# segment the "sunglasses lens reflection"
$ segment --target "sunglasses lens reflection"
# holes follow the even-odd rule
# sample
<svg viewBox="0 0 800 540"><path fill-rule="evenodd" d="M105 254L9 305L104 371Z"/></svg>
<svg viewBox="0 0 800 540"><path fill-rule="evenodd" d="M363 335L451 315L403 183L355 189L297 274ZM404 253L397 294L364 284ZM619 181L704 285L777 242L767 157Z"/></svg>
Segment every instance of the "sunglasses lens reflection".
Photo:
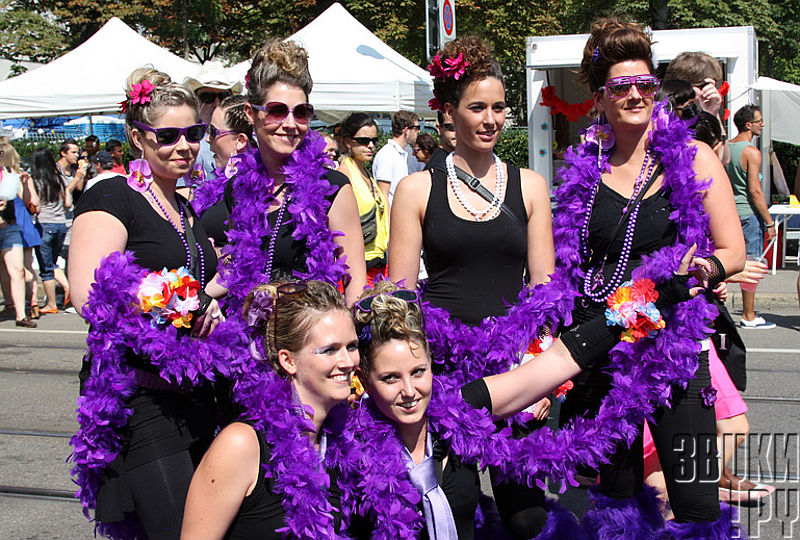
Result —
<svg viewBox="0 0 800 540"><path fill-rule="evenodd" d="M189 127L186 131L186 137L188 142L193 143L197 143L201 141L205 134L205 126L201 125L196 125Z"/></svg>

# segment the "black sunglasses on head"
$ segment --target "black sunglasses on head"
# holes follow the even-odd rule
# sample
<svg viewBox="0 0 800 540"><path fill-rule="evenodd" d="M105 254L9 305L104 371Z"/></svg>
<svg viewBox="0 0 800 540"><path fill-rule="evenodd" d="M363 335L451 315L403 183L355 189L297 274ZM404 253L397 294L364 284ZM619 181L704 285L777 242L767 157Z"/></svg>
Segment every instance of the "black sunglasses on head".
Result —
<svg viewBox="0 0 800 540"><path fill-rule="evenodd" d="M209 104L213 102L217 99L221 102L232 95L232 92L228 91L219 92L203 91L196 94L199 101L205 104Z"/></svg>
<svg viewBox="0 0 800 540"><path fill-rule="evenodd" d="M367 146L370 142L377 147L380 137L353 137L351 138L360 145Z"/></svg>
<svg viewBox="0 0 800 540"><path fill-rule="evenodd" d="M203 123L193 125L183 128L171 127L155 128L134 120L133 124L136 128L154 133L156 136L156 141L159 146L168 146L176 144L182 135L184 135L188 143L199 143L205 135L207 125Z"/></svg>

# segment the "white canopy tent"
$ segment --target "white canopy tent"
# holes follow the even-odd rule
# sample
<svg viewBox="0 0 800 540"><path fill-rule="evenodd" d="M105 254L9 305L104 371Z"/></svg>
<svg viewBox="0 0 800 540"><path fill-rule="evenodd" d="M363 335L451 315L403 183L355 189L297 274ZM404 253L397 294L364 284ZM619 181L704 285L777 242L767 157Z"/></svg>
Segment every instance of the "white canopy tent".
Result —
<svg viewBox="0 0 800 540"><path fill-rule="evenodd" d="M432 97L432 80L428 72L410 61L384 43L359 22L340 3L335 3L312 22L287 39L297 42L307 49L309 56L309 67L314 84L310 98L320 119L331 122L339 120L352 111L392 113L401 110L412 111L420 115L431 115L428 102ZM243 80L251 62L247 61L229 68L237 80Z"/></svg>
<svg viewBox="0 0 800 540"><path fill-rule="evenodd" d="M800 145L800 132L797 127L800 123L800 86L762 76L753 84L748 87L757 92L762 116L765 122L759 142L762 156L768 156L772 154L772 141L777 141ZM770 160L762 158L762 185L768 198L770 196L771 174Z"/></svg>
<svg viewBox="0 0 800 540"><path fill-rule="evenodd" d="M553 120L549 107L542 106L542 88L549 85L555 85L559 97L570 103L581 102L590 97L587 91L575 82L575 72L579 68L588 34L532 37L527 38L527 53L526 64L529 140L529 166L552 182L554 169L553 148L554 137ZM738 27L666 30L653 31L653 43L654 62L666 64L683 51L702 51L722 61L725 79L732 89L727 106L733 112L752 100L754 92L748 89L756 80L758 69L758 47L754 29L750 26ZM574 126L566 126L570 134L570 144L577 142L577 131L581 124L576 121ZM728 133L736 131L729 117ZM589 122L582 118L583 125Z"/></svg>
<svg viewBox="0 0 800 540"><path fill-rule="evenodd" d="M0 83L0 119L51 116L80 115L116 111L124 97L124 83L133 70L148 64L168 74L177 82L182 82L185 76L196 74L200 65L186 61L142 37L118 18L113 17L100 30L80 46L42 67Z"/></svg>

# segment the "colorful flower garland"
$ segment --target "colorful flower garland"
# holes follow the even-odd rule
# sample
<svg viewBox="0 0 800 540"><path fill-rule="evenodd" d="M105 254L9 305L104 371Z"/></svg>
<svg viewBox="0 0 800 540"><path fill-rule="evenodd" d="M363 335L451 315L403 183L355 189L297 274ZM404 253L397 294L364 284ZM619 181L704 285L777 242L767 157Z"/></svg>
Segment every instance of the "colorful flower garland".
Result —
<svg viewBox="0 0 800 540"><path fill-rule="evenodd" d="M78 398L77 418L80 428L70 441L73 451L70 459L76 465L71 472L78 487L76 495L82 502L86 516L95 507L97 494L103 472L116 458L121 448L120 429L126 425L132 411L124 405L134 390L134 374L124 361L126 350L130 349L137 355L146 358L164 380L175 384L194 387L214 379L217 374L230 375L229 365L233 362L237 350L247 347L247 339L240 327L226 321L222 322L208 339L195 339L178 332L175 326L153 327L149 316L143 314L138 306L137 294L148 272L135 264L133 254L115 252L103 259L95 272L95 282L91 287L88 303L81 312L91 327L87 338L88 354L91 359L91 371L82 396ZM121 527L98 523L98 531L116 538L130 538L136 535L137 523L129 523Z"/></svg>
<svg viewBox="0 0 800 540"><path fill-rule="evenodd" d="M258 150L239 155L242 159L237 164L238 173L233 178L233 195L235 200L243 203L234 205L229 221L228 239L230 243L222 250L227 258L220 268L223 281L229 291L226 298L226 308L229 314L238 313L247 294L258 284L271 281L266 273L269 256L263 242L272 232L266 217L268 208L276 199L274 193L274 180L263 165ZM331 204L324 198L337 190L325 177L325 140L318 134L310 132L282 169L288 189L289 203L287 207L294 227L292 238L305 243L308 255L305 261L307 271L293 273L299 279L318 279L335 284L348 275L344 257L336 257L338 246L333 239L342 233L329 230L327 212Z"/></svg>

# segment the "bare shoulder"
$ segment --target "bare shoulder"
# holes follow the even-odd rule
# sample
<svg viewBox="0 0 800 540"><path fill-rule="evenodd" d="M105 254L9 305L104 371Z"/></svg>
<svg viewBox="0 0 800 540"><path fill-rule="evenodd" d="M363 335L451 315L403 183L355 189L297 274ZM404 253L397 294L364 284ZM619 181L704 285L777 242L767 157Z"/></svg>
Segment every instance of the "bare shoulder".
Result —
<svg viewBox="0 0 800 540"><path fill-rule="evenodd" d="M760 158L761 154L760 150L755 146L751 144L747 146L743 149L742 154L744 157L749 159L756 158Z"/></svg>
<svg viewBox="0 0 800 540"><path fill-rule="evenodd" d="M546 187L546 181L542 175L530 169L526 168L520 168L520 175L522 183L540 187Z"/></svg>
<svg viewBox="0 0 800 540"><path fill-rule="evenodd" d="M420 171L405 177L398 183L395 193L394 204L417 204L421 201L427 201L430 190L431 182L431 176L430 171Z"/></svg>
<svg viewBox="0 0 800 540"><path fill-rule="evenodd" d="M213 462L230 463L233 468L238 467L237 463L246 462L259 459L259 442L255 431L252 426L241 422L234 422L223 429L214 440L204 459Z"/></svg>

